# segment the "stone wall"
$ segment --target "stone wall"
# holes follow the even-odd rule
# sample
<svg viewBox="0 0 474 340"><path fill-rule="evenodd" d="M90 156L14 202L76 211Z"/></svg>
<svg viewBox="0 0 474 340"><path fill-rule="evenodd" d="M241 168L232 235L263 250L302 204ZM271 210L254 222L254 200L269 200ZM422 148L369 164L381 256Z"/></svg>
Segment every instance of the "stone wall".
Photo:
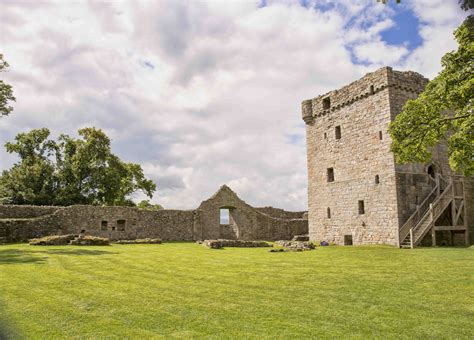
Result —
<svg viewBox="0 0 474 340"><path fill-rule="evenodd" d="M195 210L168 210L150 211L129 207L111 207L83 206L79 205L67 207L15 206L0 205L0 241L15 242L25 241L31 238L46 236L56 234L76 234L83 233L95 236L106 237L112 240L144 238L159 238L166 241L187 241L223 238L227 239L262 240L290 239L295 235L308 233L307 219L301 218L276 218L264 213L242 201L229 187L223 186L213 197L201 203L200 207ZM265 210L283 217L303 217L304 213L296 212L288 212L268 206ZM229 222L225 224L220 223L220 208L227 208L230 212Z"/></svg>
<svg viewBox="0 0 474 340"><path fill-rule="evenodd" d="M286 211L282 209L271 207L257 207L256 210L260 212L275 218L290 219L304 219L307 212L305 211L294 212L292 211Z"/></svg>
<svg viewBox="0 0 474 340"><path fill-rule="evenodd" d="M374 244L379 243L398 244L398 219L395 178L395 167L393 155L389 152L390 141L386 132L391 119L388 79L389 68L382 68L343 88L303 102L303 118L307 125L308 183L309 231L311 240L324 240L340 244L349 243L351 238L353 244ZM328 168L333 168L334 180L328 183ZM323 102L328 97L330 101L330 107L324 107ZM359 213L359 201L363 202L363 213ZM340 127L340 139L337 134L336 127Z"/></svg>
<svg viewBox="0 0 474 340"><path fill-rule="evenodd" d="M308 196L309 232L311 240L325 240L340 244L349 243L350 237L353 244L385 243L399 245L398 230L433 188L434 184L428 170L430 165L438 173L447 176L453 175L447 160L446 143L442 143L433 150L433 158L431 164L411 164L405 165L395 164L393 155L390 151L391 140L388 131L389 124L401 110L407 100L416 98L429 80L419 74L411 71L401 72L385 67L366 75L362 78L342 88L302 102L302 117L306 124L308 169ZM465 178L467 213L470 230L474 221L474 186L472 178ZM328 181L328 168L332 168L334 181Z"/></svg>
<svg viewBox="0 0 474 340"><path fill-rule="evenodd" d="M0 219L8 218L12 219L13 218L33 218L37 217L51 214L56 211L63 208L62 207L46 206L17 205L0 205Z"/></svg>

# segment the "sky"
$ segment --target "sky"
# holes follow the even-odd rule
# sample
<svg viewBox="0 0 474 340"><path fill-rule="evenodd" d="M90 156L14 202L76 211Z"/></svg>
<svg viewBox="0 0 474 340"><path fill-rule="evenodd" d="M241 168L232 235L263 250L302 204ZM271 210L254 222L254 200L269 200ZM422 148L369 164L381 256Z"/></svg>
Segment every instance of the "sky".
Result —
<svg viewBox="0 0 474 340"><path fill-rule="evenodd" d="M12 140L17 133L40 127L50 128L53 139L63 132L76 137L78 128L93 126L103 129L112 139L113 152L125 161L139 163L148 177L156 182L158 189L152 201L171 209L193 209L225 183L248 203L255 206L273 206L290 210L307 210L307 183L305 129L300 110L301 101L343 86L380 67L391 66L398 70L412 70L432 79L441 70L440 59L447 52L457 48L452 32L468 15L459 8L456 0L402 0L402 4L383 5L372 0L254 1L42 1L0 0L0 51L10 65L8 72L0 74L3 80L12 85L17 99L11 116L0 118L0 145ZM0 149L0 169L7 169L19 159ZM145 197L139 193L134 198L139 200Z"/></svg>

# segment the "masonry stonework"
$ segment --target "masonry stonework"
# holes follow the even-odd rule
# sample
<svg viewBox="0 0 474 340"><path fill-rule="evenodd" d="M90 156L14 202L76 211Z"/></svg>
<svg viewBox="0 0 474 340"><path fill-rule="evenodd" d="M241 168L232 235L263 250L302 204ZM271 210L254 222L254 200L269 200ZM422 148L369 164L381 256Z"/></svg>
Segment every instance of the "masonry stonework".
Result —
<svg viewBox="0 0 474 340"><path fill-rule="evenodd" d="M270 207L262 208L255 208L242 201L228 186L222 186L214 196L203 202L196 210L168 210L150 211L129 207L72 206L68 207L21 206L9 205L0 205L0 242L18 242L40 237L52 235L78 234L83 233L90 235L108 238L112 240L148 238L159 238L163 240L188 241L223 238L228 239L253 240L265 240L290 239L296 235L308 233L308 224L306 212L290 212ZM230 213L229 223L221 224L219 213L222 208L229 209Z"/></svg>
<svg viewBox="0 0 474 340"><path fill-rule="evenodd" d="M389 125L400 111L407 100L416 98L429 80L417 73L393 71L390 67L384 67L342 88L302 102L302 117L306 124L308 181L309 236L311 240L323 240L343 244L382 244L400 245L399 230L433 188L434 183L432 170L444 176L454 176L447 161L446 142L434 149L432 162L428 164L396 164L390 149L391 140L387 130ZM472 238L474 221L473 178L463 178L465 191L466 215Z"/></svg>

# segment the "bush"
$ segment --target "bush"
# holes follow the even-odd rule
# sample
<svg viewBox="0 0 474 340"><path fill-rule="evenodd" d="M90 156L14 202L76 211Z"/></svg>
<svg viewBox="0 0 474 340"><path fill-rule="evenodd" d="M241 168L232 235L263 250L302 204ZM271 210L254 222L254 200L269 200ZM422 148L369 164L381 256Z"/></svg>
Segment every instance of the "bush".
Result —
<svg viewBox="0 0 474 340"><path fill-rule="evenodd" d="M43 246L52 245L65 245L70 244L70 240L71 241L77 237L79 236L77 235L69 234L67 235L53 235L40 238L37 238L29 240L29 244L32 245L39 245Z"/></svg>

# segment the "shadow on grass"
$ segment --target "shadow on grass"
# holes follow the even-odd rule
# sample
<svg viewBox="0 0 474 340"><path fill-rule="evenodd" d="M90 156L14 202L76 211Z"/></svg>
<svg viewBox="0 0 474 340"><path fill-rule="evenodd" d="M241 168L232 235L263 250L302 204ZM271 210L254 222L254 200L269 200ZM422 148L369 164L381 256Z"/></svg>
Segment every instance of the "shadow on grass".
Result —
<svg viewBox="0 0 474 340"><path fill-rule="evenodd" d="M51 249L47 250L41 251L36 251L39 252L48 254L63 255L88 255L93 256L100 255L117 254L116 252L106 251L101 250L77 249Z"/></svg>
<svg viewBox="0 0 474 340"><path fill-rule="evenodd" d="M15 339L21 339L20 333L13 324L10 320L7 319L7 315L8 315L3 305L0 302L0 340Z"/></svg>
<svg viewBox="0 0 474 340"><path fill-rule="evenodd" d="M0 250L0 264L10 264L33 263L44 263L47 257L43 257L35 256L32 252L13 249L7 249L5 250Z"/></svg>
<svg viewBox="0 0 474 340"><path fill-rule="evenodd" d="M86 255L91 256L107 255L118 254L115 252L99 250L79 249L55 249L27 250L7 249L4 250L0 250L0 264L10 264L35 263L42 264L46 262L47 256L41 256L44 255L67 255L82 256Z"/></svg>

